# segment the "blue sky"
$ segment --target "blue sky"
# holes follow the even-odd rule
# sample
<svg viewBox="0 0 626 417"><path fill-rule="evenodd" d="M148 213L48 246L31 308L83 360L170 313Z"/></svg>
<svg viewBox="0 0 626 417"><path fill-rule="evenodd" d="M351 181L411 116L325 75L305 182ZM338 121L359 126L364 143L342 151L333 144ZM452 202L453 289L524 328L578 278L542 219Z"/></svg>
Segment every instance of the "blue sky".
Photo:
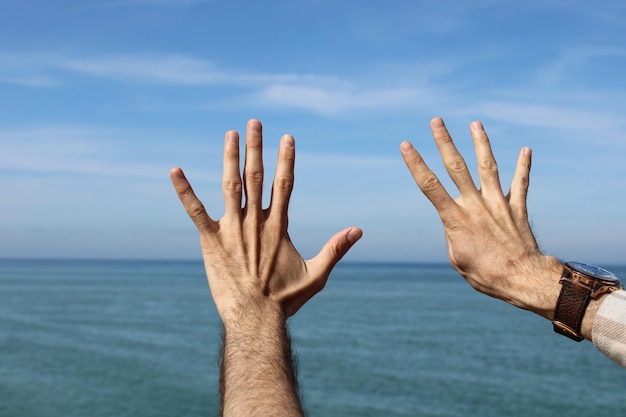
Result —
<svg viewBox="0 0 626 417"><path fill-rule="evenodd" d="M214 218L223 214L220 185L223 134L230 129L244 130L247 119L257 117L264 123L268 180L273 172L278 140L283 133L293 133L297 144L296 181L290 212L290 235L305 257L313 256L330 235L351 224L364 228L364 237L346 258L352 260L411 261L443 261L447 259L441 224L435 210L416 187L399 154L399 142L410 139L442 179L446 177L428 127L431 117L442 115L470 166L475 165L468 125L472 120L482 120L491 138L506 190L521 146L535 150L529 204L534 229L544 251L562 258L604 263L624 263L626 251L626 24L626 5L620 1L375 1L67 0L1 0L0 11L0 257L155 258L199 258L198 239L169 182L168 170L181 165Z"/></svg>

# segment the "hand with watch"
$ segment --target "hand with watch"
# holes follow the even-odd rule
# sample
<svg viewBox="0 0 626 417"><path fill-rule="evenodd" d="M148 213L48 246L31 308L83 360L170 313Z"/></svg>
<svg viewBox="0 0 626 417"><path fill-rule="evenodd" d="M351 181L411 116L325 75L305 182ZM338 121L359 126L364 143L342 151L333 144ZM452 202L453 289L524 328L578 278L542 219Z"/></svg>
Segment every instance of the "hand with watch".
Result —
<svg viewBox="0 0 626 417"><path fill-rule="evenodd" d="M584 339L581 330L583 319L591 300L597 300L602 296L623 288L617 276L607 270L596 266L578 262L565 262L564 270L560 280L562 286L554 313L554 331L578 342Z"/></svg>
<svg viewBox="0 0 626 417"><path fill-rule="evenodd" d="M564 264L554 257L543 255L539 249L529 224L526 203L532 154L530 148L521 148L509 193L503 194L496 163L487 134L480 122L473 122L470 127L477 158L479 186L475 184L464 160L458 151L441 118L431 120L431 130L447 171L461 195L454 200L409 141L401 144L402 156L418 186L436 208L443 223L450 263L474 289L540 315L553 322L555 331L575 340L590 339L594 318L605 295L623 287L615 275L598 267L572 262Z"/></svg>

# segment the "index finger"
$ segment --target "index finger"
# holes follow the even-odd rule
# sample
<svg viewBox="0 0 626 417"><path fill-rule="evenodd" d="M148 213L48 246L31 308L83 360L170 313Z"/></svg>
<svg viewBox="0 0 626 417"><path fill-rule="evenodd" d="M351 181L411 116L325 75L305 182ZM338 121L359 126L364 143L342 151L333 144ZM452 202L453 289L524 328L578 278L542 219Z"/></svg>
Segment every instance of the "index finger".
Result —
<svg viewBox="0 0 626 417"><path fill-rule="evenodd" d="M418 186L435 207L442 217L445 211L457 206L437 177L428 167L421 156L410 142L406 141L401 144L401 150L403 158L414 179Z"/></svg>

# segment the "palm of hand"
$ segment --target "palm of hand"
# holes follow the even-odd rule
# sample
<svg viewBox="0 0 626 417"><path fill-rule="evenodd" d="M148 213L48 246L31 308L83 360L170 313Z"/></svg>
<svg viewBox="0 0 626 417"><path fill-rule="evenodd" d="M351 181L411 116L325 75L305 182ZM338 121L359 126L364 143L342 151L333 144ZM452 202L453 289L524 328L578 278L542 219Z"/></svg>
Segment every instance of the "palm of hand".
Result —
<svg viewBox="0 0 626 417"><path fill-rule="evenodd" d="M278 304L286 316L292 316L309 299L323 288L328 277L320 274L314 277L310 276L306 262L297 251L286 232L280 236L265 236L262 231L259 236L264 243L247 246L240 241L233 240L231 234L225 231L224 236L219 236L215 239L201 239L202 250L207 276L213 297L222 301L217 305L222 317L242 314L243 310L250 307L250 300L259 303L268 302ZM255 247L264 247L262 256L248 250Z"/></svg>
<svg viewBox="0 0 626 417"><path fill-rule="evenodd" d="M275 177L273 183L270 207L265 210L261 208L263 183L262 138L260 121L252 120L248 123L246 135L246 155L243 179L239 171L239 137L237 132L229 131L225 136L223 187L225 206L225 216L218 221L212 220L179 168L172 169L171 176L175 188L187 212L200 232L201 247L207 275L213 298L222 320L229 320L256 308L277 308L286 316L293 315L309 299L323 288L333 267L362 234L361 230L353 227L339 232L328 241L317 256L307 261L302 258L292 243L287 232L288 219L287 214L289 199L293 187L295 152L293 136L285 135L281 140ZM245 190L245 205L242 209L242 189Z"/></svg>

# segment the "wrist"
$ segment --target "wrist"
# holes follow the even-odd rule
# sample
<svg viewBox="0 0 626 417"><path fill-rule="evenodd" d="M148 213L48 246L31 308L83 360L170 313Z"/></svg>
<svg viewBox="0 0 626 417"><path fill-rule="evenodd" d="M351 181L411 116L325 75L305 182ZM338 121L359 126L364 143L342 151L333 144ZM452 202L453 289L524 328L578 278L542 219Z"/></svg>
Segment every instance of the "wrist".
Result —
<svg viewBox="0 0 626 417"><path fill-rule="evenodd" d="M221 315L224 328L227 333L249 333L247 332L257 333L263 329L281 329L285 327L287 318L279 305L269 300L264 300L261 302L250 302L244 305L238 305Z"/></svg>
<svg viewBox="0 0 626 417"><path fill-rule="evenodd" d="M596 316L607 295L615 291L623 288L617 276L611 272L595 265L572 261L565 263L563 276L561 280L562 288L555 312L554 331L577 341L585 339L592 340L592 330Z"/></svg>
<svg viewBox="0 0 626 417"><path fill-rule="evenodd" d="M517 277L516 281L523 284L524 288L514 294L515 298L509 302L519 307L533 312L549 320L554 320L554 312L559 296L561 289L560 279L564 268L561 262L555 257L541 255L527 261L518 271L519 276Z"/></svg>

